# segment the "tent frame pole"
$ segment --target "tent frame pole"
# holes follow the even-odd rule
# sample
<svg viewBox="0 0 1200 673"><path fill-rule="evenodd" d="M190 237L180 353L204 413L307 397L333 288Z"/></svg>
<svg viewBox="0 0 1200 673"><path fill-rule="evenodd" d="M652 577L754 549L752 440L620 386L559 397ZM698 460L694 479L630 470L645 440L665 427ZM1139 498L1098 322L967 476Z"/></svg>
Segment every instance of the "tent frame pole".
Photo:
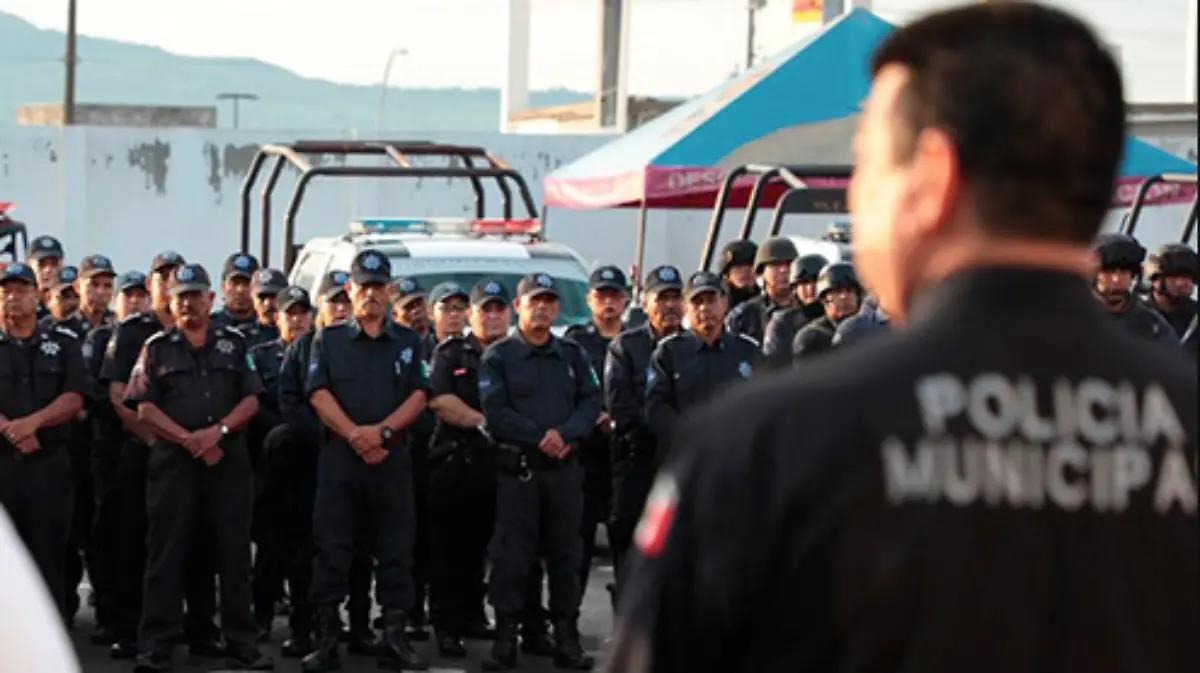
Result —
<svg viewBox="0 0 1200 673"><path fill-rule="evenodd" d="M642 279L644 275L643 268L645 258L648 216L648 204L644 198L640 204L637 223L637 242L635 258L635 264L633 270L633 279L634 299L640 306L640 299L643 288Z"/></svg>

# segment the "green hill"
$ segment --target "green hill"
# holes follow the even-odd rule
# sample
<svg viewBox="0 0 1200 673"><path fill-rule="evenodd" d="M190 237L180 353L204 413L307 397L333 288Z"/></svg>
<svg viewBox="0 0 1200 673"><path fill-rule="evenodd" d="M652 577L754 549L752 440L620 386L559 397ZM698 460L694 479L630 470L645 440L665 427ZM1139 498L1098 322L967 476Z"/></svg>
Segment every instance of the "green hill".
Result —
<svg viewBox="0 0 1200 673"><path fill-rule="evenodd" d="M280 67L252 59L183 57L155 47L80 36L78 41L77 102L82 103L218 106L222 127L230 124L229 103L214 100L220 92L245 92L257 94L262 100L242 103L240 127L246 129L329 130L374 130L378 124L379 87L345 85L301 76ZM17 109L22 105L59 102L62 98L64 34L40 29L18 17L0 11L0 124L15 124ZM500 101L499 89L392 89L388 93L387 129L409 131L496 131ZM531 96L534 107L588 100L589 94L563 90L536 92Z"/></svg>

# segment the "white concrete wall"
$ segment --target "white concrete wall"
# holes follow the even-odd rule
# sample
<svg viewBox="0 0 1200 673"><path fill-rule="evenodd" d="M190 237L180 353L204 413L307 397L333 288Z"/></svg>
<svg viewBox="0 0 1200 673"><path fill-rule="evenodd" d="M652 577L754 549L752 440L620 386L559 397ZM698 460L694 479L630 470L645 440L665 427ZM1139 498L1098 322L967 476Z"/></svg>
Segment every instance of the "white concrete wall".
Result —
<svg viewBox="0 0 1200 673"><path fill-rule="evenodd" d="M46 127L8 127L0 130L0 200L17 202L15 217L27 223L31 237L45 232L62 238L72 263L93 252L110 255L121 268L144 268L156 252L173 248L215 271L240 242L240 184L258 144L314 136L301 132L262 133L232 131L101 129L61 129ZM470 216L471 192L465 183L443 179L414 181L318 178L311 186L298 220L298 240L341 233L355 216ZM636 238L636 211L630 210L583 212L555 210L548 215L548 237L572 247L592 263L632 264ZM546 136L477 134L429 138L438 141L481 145L493 150L526 176L539 208L544 175L610 140L601 136ZM693 211L651 212L645 268L668 262L693 270L703 245L710 213ZM1151 209L1145 229L1152 242L1175 235L1186 207ZM284 174L273 202L274 216L272 262L281 263L281 219L294 177ZM816 234L825 228L829 217L789 218L785 233ZM727 217L721 243L735 237L743 214L734 211ZM1195 140L1151 139L1177 152L1195 151ZM258 229L256 189L252 249L257 253ZM489 191L489 210L498 214L499 194ZM766 214L757 222L756 239L766 233ZM1113 214L1109 225L1119 222L1119 213Z"/></svg>

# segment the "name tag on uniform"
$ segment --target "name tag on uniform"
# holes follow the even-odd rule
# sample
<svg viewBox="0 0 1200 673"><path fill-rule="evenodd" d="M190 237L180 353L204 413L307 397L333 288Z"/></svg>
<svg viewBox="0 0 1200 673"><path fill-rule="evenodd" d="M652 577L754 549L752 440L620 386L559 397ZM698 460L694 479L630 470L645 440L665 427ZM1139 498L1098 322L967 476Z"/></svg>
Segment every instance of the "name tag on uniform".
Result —
<svg viewBox="0 0 1200 673"><path fill-rule="evenodd" d="M465 376L469 371L465 368L459 368L454 370L453 375L456 376Z"/></svg>

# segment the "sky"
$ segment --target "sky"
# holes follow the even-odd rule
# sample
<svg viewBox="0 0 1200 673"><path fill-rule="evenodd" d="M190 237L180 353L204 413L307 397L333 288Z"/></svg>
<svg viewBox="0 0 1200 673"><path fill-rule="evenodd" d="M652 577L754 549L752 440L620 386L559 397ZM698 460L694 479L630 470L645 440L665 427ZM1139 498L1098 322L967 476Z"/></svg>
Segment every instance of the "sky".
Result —
<svg viewBox="0 0 1200 673"><path fill-rule="evenodd" d="M183 55L249 57L280 65L300 74L344 83L379 84L389 53L402 47L409 53L397 61L389 82L398 87L499 87L504 81L506 0L79 0L79 29L82 34L158 46ZM633 3L629 87L635 95L692 96L720 83L744 63L746 48L747 0L626 0ZM1119 52L1132 100L1139 101L1179 101L1184 93L1188 4L1195 0L1047 0L1086 17ZM530 79L533 89L559 88L592 91L597 83L599 0L533 0L534 10ZM791 0L770 0L759 21L758 46L764 54L782 48L812 29L791 24ZM67 0L0 0L0 10L12 12L43 28L65 28ZM972 0L854 0L868 5L888 20L905 21L933 8Z"/></svg>

